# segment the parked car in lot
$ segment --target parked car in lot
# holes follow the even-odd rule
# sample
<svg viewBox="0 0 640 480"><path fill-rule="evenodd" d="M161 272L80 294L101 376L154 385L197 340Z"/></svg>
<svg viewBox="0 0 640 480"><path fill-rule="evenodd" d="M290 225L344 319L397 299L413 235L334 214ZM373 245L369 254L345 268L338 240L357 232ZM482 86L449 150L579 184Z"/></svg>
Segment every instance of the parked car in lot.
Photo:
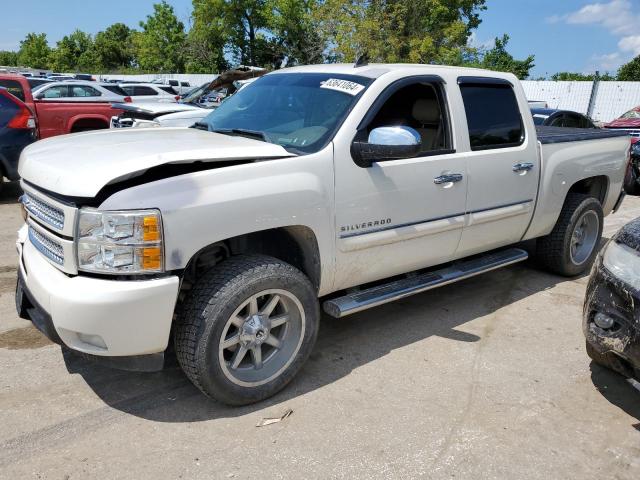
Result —
<svg viewBox="0 0 640 480"><path fill-rule="evenodd" d="M117 103L130 102L132 98L127 98L127 95L117 94L95 82L90 82L82 80L72 80L74 81L53 82L42 85L32 90L34 98L44 101L55 100L72 100L76 102L110 102Z"/></svg>
<svg viewBox="0 0 640 480"><path fill-rule="evenodd" d="M603 128L623 131L632 137L630 142L635 143L640 140L640 105L626 112L615 120L604 125Z"/></svg>
<svg viewBox="0 0 640 480"><path fill-rule="evenodd" d="M169 87L171 87L174 92L179 95L183 95L189 92L192 88L188 81L183 81L172 79L167 79L165 80L157 80L151 83L158 85L163 85Z"/></svg>
<svg viewBox="0 0 640 480"><path fill-rule="evenodd" d="M0 193L3 186L3 176L13 181L18 179L18 165L19 157L24 147L36 140L37 136L36 122L33 114L24 102L9 93L7 89L0 87Z"/></svg>
<svg viewBox="0 0 640 480"><path fill-rule="evenodd" d="M147 83L122 83L118 85L123 90L131 97L133 103L150 102L158 102L173 103L177 102L180 98L179 94L171 86L159 85Z"/></svg>
<svg viewBox="0 0 640 480"><path fill-rule="evenodd" d="M149 127L153 127L160 126L159 118L173 114L180 114L184 115L191 114L195 115L195 120L188 122L187 126L193 125L197 121L205 117L210 112L197 106L181 103L128 103L115 105L121 112L120 114L111 118L110 128Z"/></svg>
<svg viewBox="0 0 640 480"><path fill-rule="evenodd" d="M636 219L623 227L607 245L599 256L588 283L584 306L583 329L586 339L587 354L597 363L640 382L640 312L637 307L640 303L640 219Z"/></svg>
<svg viewBox="0 0 640 480"><path fill-rule="evenodd" d="M538 126L547 126L571 128L597 128L593 122L586 116L576 112L565 110L533 108L531 110L534 120L534 124Z"/></svg>
<svg viewBox="0 0 640 480"><path fill-rule="evenodd" d="M35 114L39 138L43 138L70 133L103 128L108 128L111 117L120 113L120 110L113 108L110 102L119 99L127 100L120 96L115 96L109 92L103 96L90 98L84 97L56 96L60 94L70 95L85 90L79 88L69 90L68 86L80 81L68 82L56 82L42 86L33 94L27 79L21 75L0 74L0 85L6 88L12 94L24 102L31 110ZM57 92L52 92L45 98L46 91L54 84L60 84L62 89ZM93 83L91 87L97 88Z"/></svg>
<svg viewBox="0 0 640 480"><path fill-rule="evenodd" d="M597 252L604 218L620 204L630 145L623 132L535 127L522 87L513 74L429 65L319 65L283 69L266 75L228 99L193 128L157 128L118 130L50 139L26 148L20 162L26 223L18 236L19 267L16 303L19 312L53 340L115 367L148 370L160 369L170 340L185 374L204 394L234 405L256 402L277 393L296 375L314 347L322 305L327 314L338 318L527 259L528 253L516 246L525 240L536 240L539 263L554 273L571 276L587 271Z"/></svg>

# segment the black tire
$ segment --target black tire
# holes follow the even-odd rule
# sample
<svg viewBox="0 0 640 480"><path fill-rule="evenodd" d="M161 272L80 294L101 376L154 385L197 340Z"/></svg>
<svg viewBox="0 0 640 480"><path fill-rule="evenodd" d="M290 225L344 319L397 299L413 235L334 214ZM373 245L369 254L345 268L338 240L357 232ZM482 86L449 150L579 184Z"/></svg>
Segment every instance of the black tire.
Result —
<svg viewBox="0 0 640 480"><path fill-rule="evenodd" d="M550 271L568 277L575 276L583 273L590 268L598 252L598 248L602 235L604 215L600 203L596 198L583 194L569 193L566 199L556 224L550 234L537 240L536 255L539 264ZM593 212L597 218L598 223L596 240L591 252L585 260L578 262L574 261L571 254L571 244L573 235L578 223L587 212Z"/></svg>
<svg viewBox="0 0 640 480"><path fill-rule="evenodd" d="M185 300L178 314L174 338L176 354L179 364L189 379L206 395L229 405L243 405L258 402L275 394L290 382L308 358L316 341L320 315L318 299L314 288L305 275L291 265L271 257L259 255L233 257L222 262L200 278ZM231 373L230 361L223 364L225 352L222 348L222 337L229 331L231 318L237 318L238 309L249 299L258 294L273 289L289 294L299 301L297 310L303 328L298 328L298 336L288 362L282 365L275 377L267 377L261 385L240 385ZM293 334L287 325L287 330L283 335ZM287 357L288 352L283 349L281 357ZM265 359L265 367L270 360ZM239 342L235 348L241 348ZM256 365L254 373L259 371Z"/></svg>

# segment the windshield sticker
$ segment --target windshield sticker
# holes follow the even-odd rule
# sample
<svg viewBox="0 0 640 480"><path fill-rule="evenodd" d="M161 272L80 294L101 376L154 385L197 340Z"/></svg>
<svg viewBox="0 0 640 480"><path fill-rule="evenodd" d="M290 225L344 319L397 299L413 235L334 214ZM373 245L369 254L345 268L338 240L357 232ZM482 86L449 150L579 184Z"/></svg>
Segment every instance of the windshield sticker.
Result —
<svg viewBox="0 0 640 480"><path fill-rule="evenodd" d="M354 96L358 94L363 90L364 90L365 86L354 82L340 79L330 78L325 81L321 82L320 88L324 88L339 91Z"/></svg>

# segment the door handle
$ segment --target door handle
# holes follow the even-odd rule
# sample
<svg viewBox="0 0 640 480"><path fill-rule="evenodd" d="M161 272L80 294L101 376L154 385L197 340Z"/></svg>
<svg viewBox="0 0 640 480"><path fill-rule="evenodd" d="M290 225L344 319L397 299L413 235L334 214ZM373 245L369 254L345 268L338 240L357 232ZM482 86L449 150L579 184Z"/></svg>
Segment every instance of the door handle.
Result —
<svg viewBox="0 0 640 480"><path fill-rule="evenodd" d="M458 173L452 173L450 174L444 174L440 176L434 178L434 183L437 185L445 185L459 182L463 180L463 175Z"/></svg>
<svg viewBox="0 0 640 480"><path fill-rule="evenodd" d="M514 173L524 174L534 168L534 164L529 162L524 162L526 163L518 163L514 165L513 165L512 169Z"/></svg>

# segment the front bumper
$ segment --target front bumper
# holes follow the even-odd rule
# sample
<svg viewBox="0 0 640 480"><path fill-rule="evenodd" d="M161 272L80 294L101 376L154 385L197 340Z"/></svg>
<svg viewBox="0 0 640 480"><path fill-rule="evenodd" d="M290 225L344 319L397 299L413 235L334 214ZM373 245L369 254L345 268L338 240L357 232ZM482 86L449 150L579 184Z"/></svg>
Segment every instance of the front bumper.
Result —
<svg viewBox="0 0 640 480"><path fill-rule="evenodd" d="M613 276L602 264L600 256L593 269L587 288L583 314L583 330L586 340L595 350L604 355L614 354L626 363L615 362L623 366L627 365L637 372L640 372L640 294ZM594 321L595 313L602 313L611 318L615 321L615 325L611 328L605 330L597 326ZM621 371L620 373L627 374L634 373L629 371Z"/></svg>
<svg viewBox="0 0 640 480"><path fill-rule="evenodd" d="M167 348L179 286L179 278L175 276L151 280L125 281L66 275L48 262L36 249L27 237L24 227L20 232L17 246L19 257L19 278L16 293L16 302L19 313L30 320L53 341L61 343L74 350L97 357L110 357L108 363L114 366L124 362L124 358L160 354Z"/></svg>

